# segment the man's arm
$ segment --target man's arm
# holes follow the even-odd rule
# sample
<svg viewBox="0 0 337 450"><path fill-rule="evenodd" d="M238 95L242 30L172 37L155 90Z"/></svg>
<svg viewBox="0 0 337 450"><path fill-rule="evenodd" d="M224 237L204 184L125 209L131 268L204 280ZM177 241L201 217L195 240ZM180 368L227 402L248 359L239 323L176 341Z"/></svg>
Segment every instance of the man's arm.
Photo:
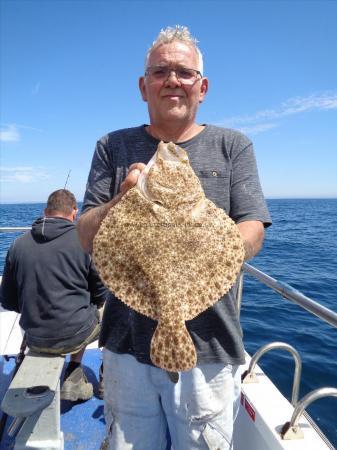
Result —
<svg viewBox="0 0 337 450"><path fill-rule="evenodd" d="M77 224L77 230L80 242L83 249L86 253L91 253L92 251L93 240L99 228L102 221L108 213L109 209L115 205L120 199L122 195L119 194L109 201L109 202L97 207L91 209L81 215Z"/></svg>
<svg viewBox="0 0 337 450"><path fill-rule="evenodd" d="M262 222L258 221L244 221L237 224L242 237L244 243L245 253L245 260L248 260L255 256L260 250L262 246L264 239L264 227Z"/></svg>
<svg viewBox="0 0 337 450"><path fill-rule="evenodd" d="M90 263L88 275L87 280L88 278L88 290L90 293L90 302L97 305L98 308L102 307L105 302L110 296L110 292L108 289L102 282L92 260Z"/></svg>
<svg viewBox="0 0 337 450"><path fill-rule="evenodd" d="M12 270L10 260L10 252L7 252L6 260L2 280L0 292L0 302L2 307L7 310L14 311L19 313L20 311L18 299L17 287L15 277Z"/></svg>
<svg viewBox="0 0 337 450"><path fill-rule="evenodd" d="M108 202L104 204L91 209L81 215L77 224L77 230L80 242L85 252L90 253L92 252L93 240L99 228L102 221L106 216L110 208L116 205L127 191L137 183L138 177L141 171L145 168L145 164L141 163L135 163L130 166L128 175L121 184L120 193Z"/></svg>

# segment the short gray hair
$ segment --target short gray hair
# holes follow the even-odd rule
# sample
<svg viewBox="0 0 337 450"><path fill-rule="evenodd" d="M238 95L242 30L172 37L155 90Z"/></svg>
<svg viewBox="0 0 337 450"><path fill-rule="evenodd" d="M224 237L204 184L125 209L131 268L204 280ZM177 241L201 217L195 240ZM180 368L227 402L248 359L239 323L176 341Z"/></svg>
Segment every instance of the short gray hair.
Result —
<svg viewBox="0 0 337 450"><path fill-rule="evenodd" d="M192 36L188 28L185 26L176 25L175 27L169 27L162 29L155 40L152 44L147 53L145 63L145 68L147 68L150 55L153 50L161 45L173 42L174 41L179 41L184 43L192 47L196 51L198 58L198 69L203 75L203 57L201 52L197 44L198 43L197 39Z"/></svg>

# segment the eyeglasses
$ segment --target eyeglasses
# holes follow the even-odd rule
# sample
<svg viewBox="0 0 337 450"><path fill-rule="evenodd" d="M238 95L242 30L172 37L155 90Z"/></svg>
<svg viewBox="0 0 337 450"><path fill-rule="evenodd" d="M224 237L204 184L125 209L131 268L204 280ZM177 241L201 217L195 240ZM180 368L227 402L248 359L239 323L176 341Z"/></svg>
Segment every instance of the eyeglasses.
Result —
<svg viewBox="0 0 337 450"><path fill-rule="evenodd" d="M172 68L168 66L148 66L145 72L145 75L149 75L155 80L162 81L166 81L169 76L173 72L179 81L184 84L193 84L199 77L202 78L201 72L197 70L183 67Z"/></svg>

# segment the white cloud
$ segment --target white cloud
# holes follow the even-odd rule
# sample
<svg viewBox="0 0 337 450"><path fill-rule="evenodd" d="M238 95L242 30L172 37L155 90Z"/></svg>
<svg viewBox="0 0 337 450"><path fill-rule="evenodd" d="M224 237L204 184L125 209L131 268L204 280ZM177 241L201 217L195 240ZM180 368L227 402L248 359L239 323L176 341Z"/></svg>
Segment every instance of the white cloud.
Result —
<svg viewBox="0 0 337 450"><path fill-rule="evenodd" d="M256 134L279 126L275 123L271 124L265 121L276 120L288 116L313 111L317 111L337 109L337 92L331 93L312 94L306 97L296 97L288 99L275 109L269 109L258 111L251 115L236 116L224 119L222 123L226 126L238 128L251 134Z"/></svg>
<svg viewBox="0 0 337 450"><path fill-rule="evenodd" d="M253 125L245 126L241 126L235 127L239 130L250 135L255 135L271 129L275 128L279 126L277 123L262 123Z"/></svg>
<svg viewBox="0 0 337 450"><path fill-rule="evenodd" d="M43 130L38 128L25 125L17 124L3 124L1 125L0 126L0 142L17 142L21 140L21 135L20 137L19 129L25 129L39 132L43 132Z"/></svg>
<svg viewBox="0 0 337 450"><path fill-rule="evenodd" d="M12 124L4 126L1 126L0 133L0 141L7 142L14 141L19 141L20 137L18 129L16 125Z"/></svg>
<svg viewBox="0 0 337 450"><path fill-rule="evenodd" d="M45 132L43 130L38 128L25 125L17 124L16 126L19 128L30 130L41 132Z"/></svg>
<svg viewBox="0 0 337 450"><path fill-rule="evenodd" d="M49 178L49 175L41 168L37 168L26 166L28 167L22 166L16 167L1 167L1 180L4 182L12 183L12 182L28 184L26 183L33 183L41 181Z"/></svg>

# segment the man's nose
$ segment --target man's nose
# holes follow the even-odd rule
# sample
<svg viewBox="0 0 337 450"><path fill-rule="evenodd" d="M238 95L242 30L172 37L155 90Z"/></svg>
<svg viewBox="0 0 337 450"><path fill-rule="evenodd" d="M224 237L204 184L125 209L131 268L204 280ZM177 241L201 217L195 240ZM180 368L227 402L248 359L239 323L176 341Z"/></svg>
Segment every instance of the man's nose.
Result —
<svg viewBox="0 0 337 450"><path fill-rule="evenodd" d="M174 86L181 85L181 83L174 70L170 70L169 74L165 82L165 86Z"/></svg>

